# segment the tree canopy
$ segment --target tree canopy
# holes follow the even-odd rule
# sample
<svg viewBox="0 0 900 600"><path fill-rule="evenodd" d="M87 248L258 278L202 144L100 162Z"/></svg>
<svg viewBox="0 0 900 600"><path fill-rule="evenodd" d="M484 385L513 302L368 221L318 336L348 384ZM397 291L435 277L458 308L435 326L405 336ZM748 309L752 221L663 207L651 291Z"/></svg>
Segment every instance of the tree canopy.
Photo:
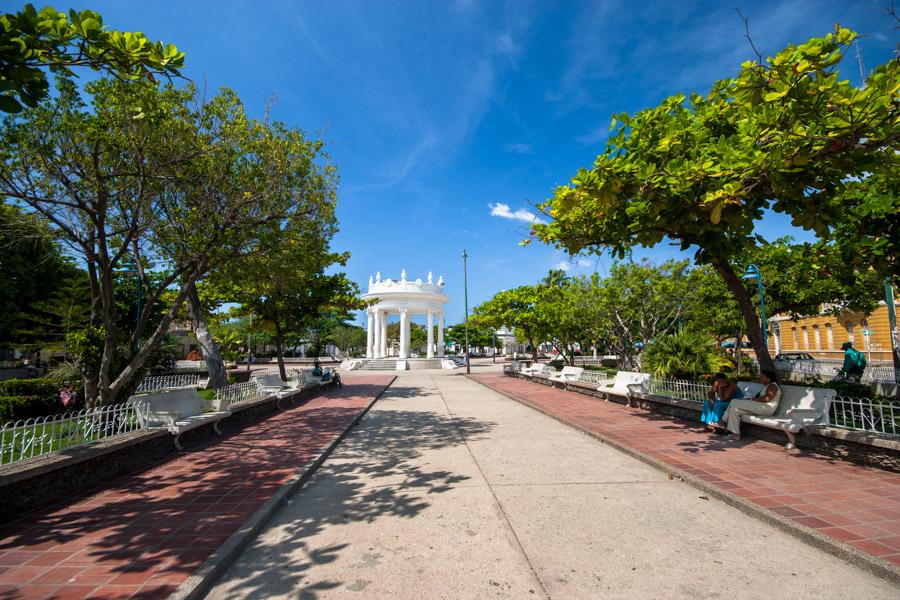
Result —
<svg viewBox="0 0 900 600"><path fill-rule="evenodd" d="M49 6L38 11L29 3L18 13L0 14L0 112L18 112L25 107L33 108L49 94L49 85L46 70L58 73L70 73L72 67L87 67L118 78L130 80L145 80L155 84L155 76L179 76L186 56L173 45L150 41L143 33L105 30L101 15L91 10L61 12Z"/></svg>
<svg viewBox="0 0 900 600"><path fill-rule="evenodd" d="M747 333L762 365L771 366L751 297L741 280L735 260L744 251L766 241L754 229L769 210L789 215L795 225L815 232L825 243L835 241L845 256L854 255L859 268L897 279L896 260L890 254L897 241L888 239L896 210L896 195L892 196L884 173L895 173L900 130L898 126L900 57L874 68L859 88L839 78L838 66L858 34L838 26L833 33L781 51L770 58L744 62L737 77L717 82L707 94L677 95L635 115L615 114L607 147L590 169L581 169L569 185L561 186L540 208L552 221L534 224L535 237L573 253L608 249L621 258L634 246L649 247L673 239L684 249L694 249L697 263L712 265L738 303ZM875 222L870 230L848 230L843 218L850 215Z"/></svg>

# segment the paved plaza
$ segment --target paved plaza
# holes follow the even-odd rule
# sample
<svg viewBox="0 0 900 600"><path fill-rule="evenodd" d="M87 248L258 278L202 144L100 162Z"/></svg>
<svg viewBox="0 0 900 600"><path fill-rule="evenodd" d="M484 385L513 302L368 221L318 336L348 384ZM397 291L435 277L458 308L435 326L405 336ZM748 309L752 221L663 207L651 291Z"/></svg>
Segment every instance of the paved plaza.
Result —
<svg viewBox="0 0 900 600"><path fill-rule="evenodd" d="M781 446L747 437L738 442L708 432L701 424L594 399L578 394L494 373L474 376L479 382L586 430L593 432L706 482L826 536L845 543L900 567L900 475L806 452L785 452Z"/></svg>
<svg viewBox="0 0 900 600"><path fill-rule="evenodd" d="M304 488L298 491L216 583L208 598L398 598L784 598L897 598L897 590L888 583L712 498L650 466L456 372L412 371L403 372ZM678 421L643 420L654 428L685 429ZM547 394L568 393L512 379ZM692 452L705 455L708 449L697 446ZM578 396L580 403L604 404Z"/></svg>
<svg viewBox="0 0 900 600"><path fill-rule="evenodd" d="M0 528L0 598L6 600L32 598L143 598L149 600L167 597L305 464L360 414L392 379L391 375L379 374L351 378L342 389L332 389L316 398L177 455L145 471L111 480L79 497L28 513Z"/></svg>

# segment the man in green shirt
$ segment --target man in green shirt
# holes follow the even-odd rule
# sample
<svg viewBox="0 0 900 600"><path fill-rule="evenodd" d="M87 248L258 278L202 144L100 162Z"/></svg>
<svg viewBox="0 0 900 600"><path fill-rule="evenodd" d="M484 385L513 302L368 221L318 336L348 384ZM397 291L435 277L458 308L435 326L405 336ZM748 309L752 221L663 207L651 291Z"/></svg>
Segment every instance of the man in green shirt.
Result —
<svg viewBox="0 0 900 600"><path fill-rule="evenodd" d="M853 348L852 343L848 341L843 344L841 348L845 351L843 365L839 373L840 376L850 381L857 382L861 380L864 371L867 365L866 359L863 353Z"/></svg>

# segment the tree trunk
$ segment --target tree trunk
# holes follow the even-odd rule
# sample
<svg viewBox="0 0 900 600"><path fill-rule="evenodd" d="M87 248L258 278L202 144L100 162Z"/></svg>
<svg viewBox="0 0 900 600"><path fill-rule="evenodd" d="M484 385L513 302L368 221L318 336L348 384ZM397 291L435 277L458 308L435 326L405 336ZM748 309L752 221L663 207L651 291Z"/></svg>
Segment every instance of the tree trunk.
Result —
<svg viewBox="0 0 900 600"><path fill-rule="evenodd" d="M187 312L206 363L209 375L209 380L207 385L208 389L217 389L228 384L224 361L222 357L217 344L210 333L195 284L191 283L189 287L186 299Z"/></svg>
<svg viewBox="0 0 900 600"><path fill-rule="evenodd" d="M283 348L284 344L283 333L279 319L274 319L275 338L276 354L279 371L282 381L287 381L286 369L285 368Z"/></svg>
<svg viewBox="0 0 900 600"><path fill-rule="evenodd" d="M761 324L750 295L741 279L727 262L721 261L713 261L712 265L722 278L738 304L750 343L756 355L761 370L767 370L774 371L774 363L769 353L763 336Z"/></svg>

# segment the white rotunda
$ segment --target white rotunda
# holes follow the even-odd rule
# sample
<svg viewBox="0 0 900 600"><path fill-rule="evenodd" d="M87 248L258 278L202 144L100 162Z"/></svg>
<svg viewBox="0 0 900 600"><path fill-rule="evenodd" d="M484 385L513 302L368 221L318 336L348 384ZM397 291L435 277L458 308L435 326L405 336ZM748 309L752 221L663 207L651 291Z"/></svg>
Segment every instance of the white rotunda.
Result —
<svg viewBox="0 0 900 600"><path fill-rule="evenodd" d="M367 359L389 359L386 334L389 314L399 314L400 320L399 352L396 358L400 361L407 361L410 357L410 319L413 314L426 314L427 343L425 360L430 362L437 361L436 365L419 365L422 367L441 366L439 359L444 356L444 306L449 298L444 292L444 282L442 276L435 282L430 271L425 282L420 279L408 281L405 269L401 272L400 280L382 279L379 271L374 278L370 276L367 292L362 295L362 299L367 303ZM437 341L433 340L435 320L437 327ZM397 364L396 369L407 368L405 364Z"/></svg>

